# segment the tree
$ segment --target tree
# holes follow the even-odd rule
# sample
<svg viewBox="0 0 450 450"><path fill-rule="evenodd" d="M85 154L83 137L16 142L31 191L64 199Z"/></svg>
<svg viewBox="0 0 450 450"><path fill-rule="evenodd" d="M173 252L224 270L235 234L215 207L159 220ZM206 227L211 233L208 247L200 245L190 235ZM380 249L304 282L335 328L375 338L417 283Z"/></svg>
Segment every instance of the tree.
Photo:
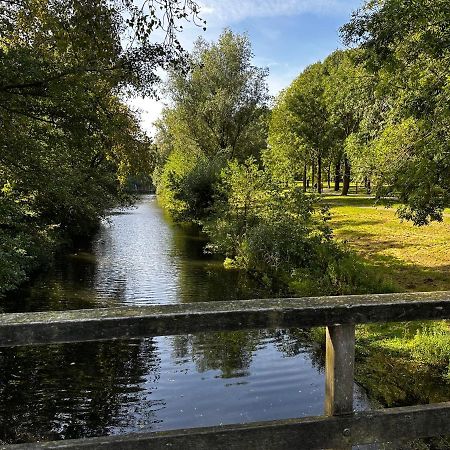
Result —
<svg viewBox="0 0 450 450"><path fill-rule="evenodd" d="M13 287L25 278L29 272L48 259L54 244L71 237L90 232L109 208L130 201L124 190L128 174L150 171L150 141L140 129L136 114L124 104L123 98L134 93L149 94L154 93L157 67L186 67L186 60L176 37L177 23L190 15L196 18L198 9L194 2L150 1L138 6L130 0L19 0L14 2L1 0L0 8L0 266L8 269L0 269L0 292ZM158 43L151 32L166 29L164 41Z"/></svg>
<svg viewBox="0 0 450 450"><path fill-rule="evenodd" d="M178 71L172 71L167 84L167 91L172 101L171 107L163 113L163 118L157 125L159 129L156 140L163 153L169 154L163 170L159 170L159 193L172 212L182 217L200 219L210 210L213 200L213 186L218 179L221 169L229 159L243 160L251 155L257 156L266 145L266 126L267 104L269 98L266 82L267 71L251 65L252 52L248 36L235 34L226 29L219 38L218 43L208 43L201 39L197 41L190 57L191 70L187 75Z"/></svg>
<svg viewBox="0 0 450 450"><path fill-rule="evenodd" d="M226 257L225 265L245 270L272 290L284 295L319 295L371 291L379 289L379 279L368 273L365 267L332 240L332 233L327 223L329 217L328 209L318 204L318 196L304 193L302 188L295 181L277 178L268 169L260 167L254 159L249 158L245 163L232 162L221 172L220 193L204 229L211 241L209 249Z"/></svg>
<svg viewBox="0 0 450 450"><path fill-rule="evenodd" d="M365 134L369 144L362 147L368 154L368 158L377 161L377 196L396 196L404 204L399 211L400 217L411 220L418 225L426 224L431 220L442 220L443 208L450 203L450 155L448 150L450 142L449 118L450 66L450 11L447 0L383 0L369 3L352 15L352 20L341 29L345 43L359 45L364 51L364 62L367 69L377 76L378 82L375 93L378 119L365 127Z"/></svg>
<svg viewBox="0 0 450 450"><path fill-rule="evenodd" d="M324 86L324 97L327 110L330 129L331 144L330 155L335 164L335 191L339 191L339 183L341 171L341 163L344 162L344 171L342 195L348 195L351 173L351 159L358 159L358 153L350 158L347 149L348 139L359 131L360 124L367 114L368 105L373 104L374 78L358 62L362 52L359 48L345 51L336 51L326 58L323 64L325 69Z"/></svg>
<svg viewBox="0 0 450 450"><path fill-rule="evenodd" d="M318 263L317 250L322 244L325 248L332 235L325 222L325 216L316 211L316 196L306 195L295 182L275 179L269 171L260 168L254 159L249 158L245 163L232 162L222 171L220 188L224 193L216 204L214 218L206 228L212 240L214 249L223 254L237 267L251 271L256 270L269 275L290 273L294 267L309 267Z"/></svg>
<svg viewBox="0 0 450 450"><path fill-rule="evenodd" d="M322 173L323 161L330 149L330 130L328 120L328 113L325 102L324 93L324 66L320 63L315 63L302 72L280 96L272 115L270 143L274 151L282 145L293 146L306 152L303 158L303 163L310 159L313 173L312 178L313 185L315 168L317 162L317 192L322 193Z"/></svg>
<svg viewBox="0 0 450 450"><path fill-rule="evenodd" d="M252 52L248 36L235 34L229 30L225 30L216 43L208 43L199 38L190 57L190 64L193 69L187 76L178 71L172 71L167 86L167 90L177 111L177 118L186 124L187 137L209 158L220 152L226 152L231 159L236 158L242 160L251 155L257 156L259 152L265 145L265 135L261 121L264 116L269 98L266 82L267 70L256 67L251 64Z"/></svg>
<svg viewBox="0 0 450 450"><path fill-rule="evenodd" d="M275 105L272 110L270 115L268 141L269 147L263 154L263 158L266 165L275 178L279 180L291 181L303 178L303 189L305 193L307 189L307 167L309 163L309 155L308 150L296 127L296 117L289 109L286 100L286 91L282 91L279 95Z"/></svg>

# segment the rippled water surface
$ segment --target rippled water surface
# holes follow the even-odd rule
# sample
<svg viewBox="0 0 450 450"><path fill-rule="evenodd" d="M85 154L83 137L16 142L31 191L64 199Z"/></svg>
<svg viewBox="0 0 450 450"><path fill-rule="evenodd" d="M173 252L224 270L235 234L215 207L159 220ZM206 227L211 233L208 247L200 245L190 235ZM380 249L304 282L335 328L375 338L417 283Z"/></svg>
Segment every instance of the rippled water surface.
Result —
<svg viewBox="0 0 450 450"><path fill-rule="evenodd" d="M0 350L0 442L24 442L93 436L126 432L160 430L305 416L322 414L324 397L323 355L301 330L262 330L249 332L208 333L185 336L163 337L139 340L26 347ZM143 196L134 209L113 212L103 224L89 247L61 259L52 271L3 303L3 312L85 308L254 298L266 295L241 273L224 270L221 261L204 254L205 241L196 230L173 225L165 216L153 196ZM368 408L368 403L363 393L356 388L357 409Z"/></svg>

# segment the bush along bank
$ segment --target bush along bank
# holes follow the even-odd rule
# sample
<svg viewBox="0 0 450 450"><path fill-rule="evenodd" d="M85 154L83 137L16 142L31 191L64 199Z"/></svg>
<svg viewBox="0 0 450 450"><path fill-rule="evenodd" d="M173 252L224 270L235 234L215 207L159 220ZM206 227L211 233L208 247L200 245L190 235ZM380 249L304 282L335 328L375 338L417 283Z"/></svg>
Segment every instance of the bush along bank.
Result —
<svg viewBox="0 0 450 450"><path fill-rule="evenodd" d="M201 157L189 166L184 164L185 172L166 174L163 179L170 180L160 185L158 192L163 206L177 219L194 221L201 224L210 241L206 250L223 256L225 267L240 269L252 274L275 293L304 296L309 295L332 295L391 291L392 287L383 282L376 273L354 254L333 239L332 231L328 224L329 216L328 208L320 203L319 197L305 193L296 182L277 179L265 165L251 158L241 163L235 160L224 164L224 168Z"/></svg>
<svg viewBox="0 0 450 450"><path fill-rule="evenodd" d="M190 173L185 177L179 171L172 188L170 182L160 188L162 203L174 216L200 223L209 240L207 251L223 255L225 266L249 272L276 295L311 296L402 291L402 287L389 284L373 266L334 240L329 224L330 212L317 196L305 193L296 182L277 179L266 164L251 158L242 163L235 161L228 162L211 177L211 166L201 169L203 159L198 159L192 170L195 176ZM372 324L357 327L356 342L356 381L368 391L369 397L386 407L447 400L450 394L449 371L450 357L449 334L447 321L388 324ZM189 204L189 198L208 198L204 193L213 191L213 196L192 217L189 212L195 209L194 204ZM312 340L324 345L324 331L318 329L311 332ZM203 170L208 174L205 178L216 180L202 192L205 185L200 181ZM188 183L192 197L180 195L178 189ZM410 448L427 448L423 442L414 442ZM434 448L445 448L445 442L433 441Z"/></svg>

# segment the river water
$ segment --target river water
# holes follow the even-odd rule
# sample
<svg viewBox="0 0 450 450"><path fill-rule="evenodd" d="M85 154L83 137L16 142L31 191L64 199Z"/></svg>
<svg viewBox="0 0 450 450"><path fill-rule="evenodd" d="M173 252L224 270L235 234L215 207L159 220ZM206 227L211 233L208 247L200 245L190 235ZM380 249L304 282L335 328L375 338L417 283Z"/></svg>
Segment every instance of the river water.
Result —
<svg viewBox="0 0 450 450"><path fill-rule="evenodd" d="M0 442L14 443L96 436L129 432L152 431L317 415L323 414L324 392L323 355L302 330L261 330L249 332L208 333L137 340L11 348L0 350ZM176 226L166 217L153 196L142 196L135 208L112 212L88 246L62 258L51 271L0 304L1 312L50 310L244 299L268 296L241 272L224 270L221 261L204 254L205 241L194 228ZM355 386L356 409L366 409L370 405L361 389Z"/></svg>

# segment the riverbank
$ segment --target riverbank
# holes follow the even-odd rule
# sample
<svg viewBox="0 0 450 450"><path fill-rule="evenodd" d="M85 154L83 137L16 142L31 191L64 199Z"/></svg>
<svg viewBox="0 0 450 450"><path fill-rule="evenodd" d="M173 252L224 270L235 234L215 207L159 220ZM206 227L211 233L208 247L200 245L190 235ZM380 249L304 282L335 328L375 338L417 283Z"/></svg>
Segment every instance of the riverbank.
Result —
<svg viewBox="0 0 450 450"><path fill-rule="evenodd" d="M343 241L364 260L366 264L371 265L398 291L429 291L450 290L450 210L445 210L443 223L433 223L424 227L416 227L409 223L400 221L395 213L395 207L374 206L374 199L364 196L341 197L332 195L322 198L331 207L331 223L336 239ZM365 325L357 327L357 350L356 379L367 391L370 397L387 407L448 401L450 397L450 331L447 321L421 322ZM448 448L448 441L432 444L437 448ZM416 442L412 448L427 448Z"/></svg>
<svg viewBox="0 0 450 450"><path fill-rule="evenodd" d="M4 361L0 398L11 399L2 405L3 421L11 424L8 441L32 440L40 436L47 438L94 435L102 427L112 433L121 432L124 422L129 431L166 429L224 421L254 420L298 416L300 404L305 406L304 414L321 414L323 401L323 354L307 333L297 330L269 330L259 333L245 332L204 334L185 337L93 345L63 346L22 349L18 356L13 350L0 354ZM222 260L204 254L205 239L194 227L174 225L151 196L144 196L135 208L114 211L108 221L103 222L98 233L88 247L68 255L46 276L38 279L27 298L23 293L10 304L10 311L24 311L105 307L160 303L228 300L271 296L269 292L254 291L253 281L240 271L224 269ZM399 325L358 327L356 378L383 405L424 403L450 398L446 392L447 386L440 373L420 360L411 361L404 339L407 335L414 344L415 329ZM43 385L38 407L29 382L32 377ZM214 405L221 394L230 402L226 409L216 410ZM386 349L383 339L389 337L393 343L398 338L402 347ZM205 390L214 394L196 405L196 393L204 394ZM14 425L17 416L24 417L22 429ZM320 342L321 331L317 329L312 335ZM112 396L107 405L96 400ZM148 410L148 398L151 399L150 411L143 416L140 411ZM70 397L80 399L70 404L65 400ZM52 423L57 424L60 431L52 430ZM65 394L55 399L54 391ZM70 419L62 422L58 413ZM48 402L54 402L54 407L47 409Z"/></svg>
<svg viewBox="0 0 450 450"><path fill-rule="evenodd" d="M350 262L368 274L369 285L363 275L350 281L344 289L354 288L349 293L359 293L356 289L377 289L371 292L404 291L433 291L450 289L450 211L445 212L443 223L436 223L420 228L406 222L401 222L396 215L396 209L375 206L372 198L354 195L346 197L331 195L322 197L322 202L330 207L330 222L336 241L351 250L345 263ZM369 325L359 327L357 334L357 354L358 360L357 381L363 385L374 399L386 406L426 403L437 400L446 401L450 396L449 384L450 376L450 337L446 322L418 322L410 324ZM289 283L289 274L296 268L287 264L282 271L272 274L281 284L285 282L287 295L302 296L312 294L304 292L305 285L301 283ZM418 375L427 382L413 383L403 383L407 379L416 380ZM314 332L317 341L323 343L323 334ZM265 272L261 271L258 278L264 280ZM330 292L317 292L312 295L324 295ZM375 287L373 280L379 280ZM210 231L210 238L215 239Z"/></svg>

